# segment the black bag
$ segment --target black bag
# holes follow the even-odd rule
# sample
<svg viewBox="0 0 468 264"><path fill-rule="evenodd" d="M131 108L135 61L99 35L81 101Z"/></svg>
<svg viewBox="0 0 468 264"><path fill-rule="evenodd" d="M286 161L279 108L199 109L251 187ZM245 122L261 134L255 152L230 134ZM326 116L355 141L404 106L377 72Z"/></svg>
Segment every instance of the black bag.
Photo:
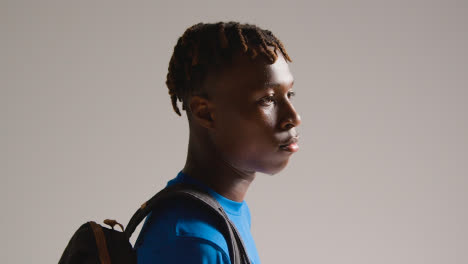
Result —
<svg viewBox="0 0 468 264"><path fill-rule="evenodd" d="M99 225L92 221L83 224L75 233L70 240L59 261L60 264L136 264L137 260L136 253L129 240L132 234L141 221L153 210L157 210L166 200L177 198L184 198L193 200L198 202L200 206L209 211L216 217L223 228L222 232L228 244L230 257L232 264L249 264L250 262L241 238L235 226L229 219L222 207L217 201L206 192L198 187L193 185L183 184L177 184L165 188L152 197L137 210L130 220L124 231L122 225L113 220L106 219L104 222L112 227L111 229ZM113 229L116 224L120 226L123 232Z"/></svg>

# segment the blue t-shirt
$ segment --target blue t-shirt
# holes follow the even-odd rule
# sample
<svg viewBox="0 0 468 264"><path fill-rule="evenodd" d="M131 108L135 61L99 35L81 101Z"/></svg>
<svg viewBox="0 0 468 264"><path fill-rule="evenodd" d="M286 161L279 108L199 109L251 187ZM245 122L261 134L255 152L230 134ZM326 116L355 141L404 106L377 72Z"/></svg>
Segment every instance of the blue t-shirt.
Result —
<svg viewBox="0 0 468 264"><path fill-rule="evenodd" d="M199 206L194 201L179 199L169 202L162 208L156 212L157 216L150 213L147 217L135 245L139 264L144 263L164 263L225 264L230 263L228 244L220 231L221 227L210 215L206 215L204 210L199 210ZM221 205L238 230L243 241L252 264L259 264L260 262L256 247L250 231L251 223L250 212L246 202L238 202L225 198L197 180L180 171L175 178L168 182L168 186L183 182L197 185L208 191Z"/></svg>

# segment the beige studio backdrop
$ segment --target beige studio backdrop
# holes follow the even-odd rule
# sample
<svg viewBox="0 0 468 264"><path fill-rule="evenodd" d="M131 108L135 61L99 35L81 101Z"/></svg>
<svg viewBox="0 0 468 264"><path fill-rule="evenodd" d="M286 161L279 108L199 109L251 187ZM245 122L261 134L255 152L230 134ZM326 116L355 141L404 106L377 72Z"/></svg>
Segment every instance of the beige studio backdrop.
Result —
<svg viewBox="0 0 468 264"><path fill-rule="evenodd" d="M468 264L468 47L468 1L207 1L1 1L0 7L1 157L1 263L56 263L72 234L85 221L115 218L125 225L138 206L172 179L184 165L188 140L188 127L184 112L181 118L173 112L165 82L169 60L177 39L187 27L199 22L236 21L255 24L270 30L282 40L293 60L290 66L295 79L295 105L302 117L300 151L293 155L287 168L275 176L259 174L246 198L252 212L252 231L263 263L380 264Z"/></svg>

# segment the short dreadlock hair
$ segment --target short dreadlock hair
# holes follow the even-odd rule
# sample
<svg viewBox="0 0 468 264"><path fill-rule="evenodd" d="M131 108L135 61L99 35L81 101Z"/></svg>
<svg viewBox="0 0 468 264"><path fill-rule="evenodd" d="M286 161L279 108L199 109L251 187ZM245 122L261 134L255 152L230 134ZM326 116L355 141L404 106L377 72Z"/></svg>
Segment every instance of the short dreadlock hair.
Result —
<svg viewBox="0 0 468 264"><path fill-rule="evenodd" d="M181 117L181 113L177 105L177 100L182 101L182 109L186 110L187 99L201 84L209 72L222 70L232 63L233 57L237 54L244 54L248 56L253 60L259 55L263 56L269 64L273 64L277 58L276 50L279 50L287 61L292 62L281 41L268 30L262 29L255 25L249 24L242 24L231 21L232 22L204 23L198 23L188 28L178 40L169 63L166 84L169 90L169 93L174 111ZM268 48L268 46L273 47L273 51Z"/></svg>

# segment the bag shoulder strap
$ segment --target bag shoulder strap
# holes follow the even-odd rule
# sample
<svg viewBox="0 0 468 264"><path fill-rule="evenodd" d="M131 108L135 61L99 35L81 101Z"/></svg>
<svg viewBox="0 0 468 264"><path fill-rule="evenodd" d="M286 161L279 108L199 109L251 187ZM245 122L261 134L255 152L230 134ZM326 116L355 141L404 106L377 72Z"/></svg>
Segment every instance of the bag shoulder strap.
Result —
<svg viewBox="0 0 468 264"><path fill-rule="evenodd" d="M166 187L153 196L153 197L143 204L134 214L130 220L124 232L129 239L136 228L151 211L162 205L164 201L176 198L186 198L198 202L217 216L224 229L224 233L229 250L231 261L232 264L249 264L250 262L243 242L238 231L235 226L229 218L222 207L215 198L214 198L204 190L197 186L189 184L182 183Z"/></svg>

